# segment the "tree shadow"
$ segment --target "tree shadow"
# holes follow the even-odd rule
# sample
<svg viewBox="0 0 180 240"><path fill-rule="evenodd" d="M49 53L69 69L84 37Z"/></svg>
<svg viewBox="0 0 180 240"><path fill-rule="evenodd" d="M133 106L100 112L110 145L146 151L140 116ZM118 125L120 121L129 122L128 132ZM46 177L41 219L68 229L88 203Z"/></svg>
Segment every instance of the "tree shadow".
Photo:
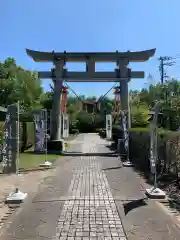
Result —
<svg viewBox="0 0 180 240"><path fill-rule="evenodd" d="M133 200L127 203L125 203L123 204L124 210L125 215L126 215L131 211L134 209L148 205L147 204L147 198L143 198L141 199Z"/></svg>
<svg viewBox="0 0 180 240"><path fill-rule="evenodd" d="M49 151L47 153L43 152L38 152L30 151L26 151L21 153L23 154L32 155L30 154L35 155L43 155L47 154L48 155L53 155L51 154L56 155L62 155L60 152L54 151L55 152L51 151L53 152Z"/></svg>
<svg viewBox="0 0 180 240"><path fill-rule="evenodd" d="M112 153L97 153L99 152L95 153L97 152L91 153L86 153L78 152L80 153L76 152L64 152L60 155L65 156L73 156L71 157L75 156L74 157L78 156L82 157L80 156L90 156L105 157L116 157L116 154Z"/></svg>
<svg viewBox="0 0 180 240"><path fill-rule="evenodd" d="M112 151L116 151L117 149L117 144L116 143L112 143L109 145L107 145L107 149L108 148Z"/></svg>
<svg viewBox="0 0 180 240"><path fill-rule="evenodd" d="M121 169L123 167L121 166L118 166L116 167L105 168L101 170L106 171L112 170Z"/></svg>

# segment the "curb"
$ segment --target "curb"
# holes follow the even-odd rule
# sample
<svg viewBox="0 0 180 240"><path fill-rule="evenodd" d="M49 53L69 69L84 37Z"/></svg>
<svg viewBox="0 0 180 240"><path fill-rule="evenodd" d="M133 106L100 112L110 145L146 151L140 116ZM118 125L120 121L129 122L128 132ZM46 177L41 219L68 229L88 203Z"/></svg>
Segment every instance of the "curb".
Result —
<svg viewBox="0 0 180 240"><path fill-rule="evenodd" d="M56 167L54 166L50 166L52 167L41 167L33 168L23 169L19 169L19 173L25 173L39 171L43 171L53 169Z"/></svg>

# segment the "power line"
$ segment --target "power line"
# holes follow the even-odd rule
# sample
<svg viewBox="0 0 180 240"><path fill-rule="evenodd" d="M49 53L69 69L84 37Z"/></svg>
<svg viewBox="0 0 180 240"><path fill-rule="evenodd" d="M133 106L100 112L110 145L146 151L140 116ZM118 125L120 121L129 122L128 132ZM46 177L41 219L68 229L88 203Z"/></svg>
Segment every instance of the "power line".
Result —
<svg viewBox="0 0 180 240"><path fill-rule="evenodd" d="M173 59L179 59L180 57L180 53L177 54L171 57Z"/></svg>

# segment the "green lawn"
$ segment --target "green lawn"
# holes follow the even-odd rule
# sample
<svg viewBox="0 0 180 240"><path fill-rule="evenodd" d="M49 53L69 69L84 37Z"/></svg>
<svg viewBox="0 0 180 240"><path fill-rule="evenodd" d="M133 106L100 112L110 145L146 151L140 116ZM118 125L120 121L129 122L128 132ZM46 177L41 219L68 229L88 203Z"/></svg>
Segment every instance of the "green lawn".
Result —
<svg viewBox="0 0 180 240"><path fill-rule="evenodd" d="M47 154L47 158L45 158L45 154L36 154L32 152L26 152L24 153L20 153L19 164L19 168L27 169L28 168L34 168L39 167L40 164L45 162L45 160L46 160L53 163L56 159L62 157L59 155L51 154Z"/></svg>

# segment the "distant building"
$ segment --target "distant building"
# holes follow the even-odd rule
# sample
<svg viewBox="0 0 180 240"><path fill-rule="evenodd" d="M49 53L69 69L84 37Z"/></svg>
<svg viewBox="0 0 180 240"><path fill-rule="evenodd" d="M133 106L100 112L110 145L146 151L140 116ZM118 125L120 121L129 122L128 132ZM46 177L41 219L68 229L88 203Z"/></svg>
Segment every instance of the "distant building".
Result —
<svg viewBox="0 0 180 240"><path fill-rule="evenodd" d="M82 103L81 108L82 111L85 111L89 113L93 113L98 111L99 107L99 103L98 102L94 100L95 101L91 100L93 101L84 100Z"/></svg>

